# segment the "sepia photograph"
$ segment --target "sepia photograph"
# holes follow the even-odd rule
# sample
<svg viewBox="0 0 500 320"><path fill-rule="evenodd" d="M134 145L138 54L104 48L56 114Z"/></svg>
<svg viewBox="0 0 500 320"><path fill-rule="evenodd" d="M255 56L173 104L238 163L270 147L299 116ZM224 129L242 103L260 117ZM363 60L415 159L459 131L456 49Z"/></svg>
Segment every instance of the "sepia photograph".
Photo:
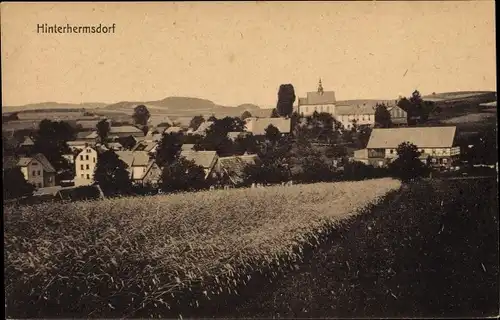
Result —
<svg viewBox="0 0 500 320"><path fill-rule="evenodd" d="M495 1L261 1L223 2L1 2L1 45L4 270L5 318L10 319L143 319L320 318L341 319L404 318L499 318L500 304L496 47Z"/></svg>

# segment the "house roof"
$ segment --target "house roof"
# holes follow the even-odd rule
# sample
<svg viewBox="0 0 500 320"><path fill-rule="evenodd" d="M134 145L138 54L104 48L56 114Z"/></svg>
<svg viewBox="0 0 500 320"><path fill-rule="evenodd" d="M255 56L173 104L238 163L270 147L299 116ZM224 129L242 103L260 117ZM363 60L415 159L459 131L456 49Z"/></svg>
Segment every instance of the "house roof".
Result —
<svg viewBox="0 0 500 320"><path fill-rule="evenodd" d="M228 132L227 137L232 140L236 140L238 137L247 135L248 134L250 133L248 132Z"/></svg>
<svg viewBox="0 0 500 320"><path fill-rule="evenodd" d="M143 133L139 128L132 126L116 126L110 128L110 134L123 133Z"/></svg>
<svg viewBox="0 0 500 320"><path fill-rule="evenodd" d="M446 127L423 127L401 128L393 128L385 129L379 128L373 129L368 143L367 148L397 148L402 143L408 141L420 148L447 148L453 146L456 130L456 126L448 126Z"/></svg>
<svg viewBox="0 0 500 320"><path fill-rule="evenodd" d="M74 141L67 141L67 145L70 146L78 146L88 144L90 143L88 141L80 140L76 140Z"/></svg>
<svg viewBox="0 0 500 320"><path fill-rule="evenodd" d="M302 105L308 105L329 104L335 104L336 100L335 93L334 91L326 91L320 92L317 91L313 92L308 92L306 98L299 98L299 104Z"/></svg>
<svg viewBox="0 0 500 320"><path fill-rule="evenodd" d="M165 129L164 132L165 133L169 134L170 133L177 133L183 130L181 127L176 126L174 127L170 127Z"/></svg>
<svg viewBox="0 0 500 320"><path fill-rule="evenodd" d="M34 144L33 140L28 136L26 137L25 137L23 142L19 145L24 146L33 146Z"/></svg>
<svg viewBox="0 0 500 320"><path fill-rule="evenodd" d="M212 167L217 156L217 155L216 151L200 151L188 150L184 150L182 151L181 152L181 156L186 158L186 159L190 161L194 161L196 165L202 166L203 168L208 169Z"/></svg>
<svg viewBox="0 0 500 320"><path fill-rule="evenodd" d="M140 141L142 142L137 143L132 150L133 151L143 151L150 152L159 144L156 142L144 141Z"/></svg>
<svg viewBox="0 0 500 320"><path fill-rule="evenodd" d="M121 143L117 142L111 142L107 143L108 147L113 148L123 148L123 145Z"/></svg>
<svg viewBox="0 0 500 320"><path fill-rule="evenodd" d="M267 128L271 125L275 126L281 133L290 133L290 119L282 118L257 118L253 117L246 119L246 127L247 131L251 132L255 135L264 135Z"/></svg>
<svg viewBox="0 0 500 320"><path fill-rule="evenodd" d="M148 152L144 151L118 151L114 152L118 155L118 157L130 167L135 166L147 166L149 162L150 161Z"/></svg>
<svg viewBox="0 0 500 320"><path fill-rule="evenodd" d="M244 170L247 165L251 164L255 164L258 157L257 155L244 155L241 156L222 157L218 159L218 170L219 170L227 174L230 179L234 184L238 184L243 182L244 178Z"/></svg>
<svg viewBox="0 0 500 320"><path fill-rule="evenodd" d="M37 154L36 154L32 157L23 157L19 158L18 162L18 166L24 167L30 165L28 164L34 160L38 161L46 172L55 173L56 171L55 169L43 154L39 153Z"/></svg>
<svg viewBox="0 0 500 320"><path fill-rule="evenodd" d="M194 131L195 134L201 133L205 133L210 127L214 122L212 121L206 121L202 123L201 123L197 130Z"/></svg>
<svg viewBox="0 0 500 320"><path fill-rule="evenodd" d="M184 151L193 150L193 149L195 145L196 144L183 144L182 147L182 151Z"/></svg>
<svg viewBox="0 0 500 320"><path fill-rule="evenodd" d="M85 132L78 132L76 136L76 138L77 140L82 139L94 139L98 136L96 131L90 131L92 132L87 131Z"/></svg>
<svg viewBox="0 0 500 320"><path fill-rule="evenodd" d="M77 120L76 123L76 125L78 125L82 127L84 129L95 129L97 125L101 120Z"/></svg>
<svg viewBox="0 0 500 320"><path fill-rule="evenodd" d="M335 107L335 114L338 115L373 115L375 114L375 110L373 106L369 105L354 105L350 106L346 105L340 105Z"/></svg>
<svg viewBox="0 0 500 320"><path fill-rule="evenodd" d="M33 159L34 158L28 157L20 157L18 161L18 166L23 167L28 166L29 164Z"/></svg>

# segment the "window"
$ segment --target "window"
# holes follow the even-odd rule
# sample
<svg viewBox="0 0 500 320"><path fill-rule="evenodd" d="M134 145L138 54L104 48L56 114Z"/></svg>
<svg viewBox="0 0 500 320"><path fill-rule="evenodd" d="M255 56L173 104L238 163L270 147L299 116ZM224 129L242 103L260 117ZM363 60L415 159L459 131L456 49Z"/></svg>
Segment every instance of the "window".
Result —
<svg viewBox="0 0 500 320"><path fill-rule="evenodd" d="M90 179L90 175L88 174L86 175L87 179Z"/></svg>
<svg viewBox="0 0 500 320"><path fill-rule="evenodd" d="M82 154L81 156L80 154L80 160L83 160L84 159Z"/></svg>
<svg viewBox="0 0 500 320"><path fill-rule="evenodd" d="M34 166L38 165L38 163L33 161L32 164Z"/></svg>
<svg viewBox="0 0 500 320"><path fill-rule="evenodd" d="M394 152L394 150L392 149L390 149L390 154L393 154Z"/></svg>
<svg viewBox="0 0 500 320"><path fill-rule="evenodd" d="M82 163L81 168L81 170L84 170L84 165Z"/></svg>
<svg viewBox="0 0 500 320"><path fill-rule="evenodd" d="M431 162L435 164L437 162L436 158L433 158L432 157Z"/></svg>
<svg viewBox="0 0 500 320"><path fill-rule="evenodd" d="M41 175L41 171L39 169L37 172L38 177L39 176Z"/></svg>
<svg viewBox="0 0 500 320"><path fill-rule="evenodd" d="M85 157L85 160L89 160L89 156L87 154Z"/></svg>
<svg viewBox="0 0 500 320"><path fill-rule="evenodd" d="M96 159L97 158L93 157L93 163L96 163Z"/></svg>
<svg viewBox="0 0 500 320"><path fill-rule="evenodd" d="M36 171L34 169L32 172L32 176L35 176L36 175Z"/></svg>
<svg viewBox="0 0 500 320"><path fill-rule="evenodd" d="M90 149L86 149L86 152L89 153L92 151ZM87 157L87 159L88 159L88 158Z"/></svg>
<svg viewBox="0 0 500 320"><path fill-rule="evenodd" d="M444 160L442 162L443 164L447 164L448 160L447 162L448 159L445 158L441 160Z"/></svg>
<svg viewBox="0 0 500 320"><path fill-rule="evenodd" d="M86 167L87 170L89 170L89 164L87 164Z"/></svg>

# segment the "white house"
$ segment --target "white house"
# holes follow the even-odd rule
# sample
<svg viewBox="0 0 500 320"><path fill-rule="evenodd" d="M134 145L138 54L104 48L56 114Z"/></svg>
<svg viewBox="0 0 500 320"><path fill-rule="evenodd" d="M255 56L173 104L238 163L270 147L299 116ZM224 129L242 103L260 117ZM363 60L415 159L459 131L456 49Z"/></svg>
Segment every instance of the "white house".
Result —
<svg viewBox="0 0 500 320"><path fill-rule="evenodd" d="M74 162L75 164L75 175L74 182L75 186L80 186L91 185L94 181L94 172L97 165L97 157L98 153L95 149L87 145L75 158Z"/></svg>
<svg viewBox="0 0 500 320"><path fill-rule="evenodd" d="M275 127L282 133L290 133L291 127L291 123L290 119L284 118L261 118L251 117L246 119L245 120L245 127L246 131L251 133L256 136L265 134L265 130L271 125Z"/></svg>

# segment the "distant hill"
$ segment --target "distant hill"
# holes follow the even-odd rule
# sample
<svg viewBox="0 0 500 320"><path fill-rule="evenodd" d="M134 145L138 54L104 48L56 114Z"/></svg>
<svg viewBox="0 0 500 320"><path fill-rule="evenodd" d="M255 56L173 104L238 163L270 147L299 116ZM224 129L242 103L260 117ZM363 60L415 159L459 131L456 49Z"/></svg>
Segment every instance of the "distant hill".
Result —
<svg viewBox="0 0 500 320"><path fill-rule="evenodd" d="M135 107L139 105L145 105L152 114L162 114L167 115L170 117L190 117L198 115L209 116L213 114L217 117L232 116L240 116L244 111L248 111L255 116L266 116L270 114L270 109L262 109L258 106L250 103L240 105L236 107L232 107L219 105L210 100L190 97L168 97L164 99L153 101L136 101L134 102L124 101L109 105L105 107L106 111L113 111L132 114Z"/></svg>
<svg viewBox="0 0 500 320"><path fill-rule="evenodd" d="M36 110L61 110L70 109L68 110L75 109L75 110L82 109L95 109L102 108L106 107L107 103L87 103L75 104L69 103L47 102L41 103L29 104L21 106L2 106L2 113L18 112Z"/></svg>

